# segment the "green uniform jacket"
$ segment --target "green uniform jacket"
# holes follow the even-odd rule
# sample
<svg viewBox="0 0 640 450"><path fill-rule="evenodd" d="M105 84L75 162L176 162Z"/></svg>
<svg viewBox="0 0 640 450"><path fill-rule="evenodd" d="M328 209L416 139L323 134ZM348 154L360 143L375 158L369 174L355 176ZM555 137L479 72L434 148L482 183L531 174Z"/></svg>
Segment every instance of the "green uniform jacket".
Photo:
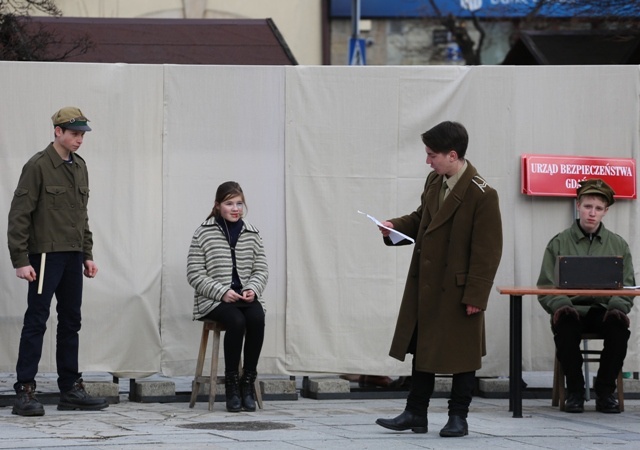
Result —
<svg viewBox="0 0 640 450"><path fill-rule="evenodd" d="M554 286L554 275L557 256L584 256L588 255L599 256L623 256L623 282L625 286L635 286L633 263L628 244L622 237L606 229L602 223L598 233L591 241L580 229L576 220L573 225L552 238L545 249L540 274L536 285L545 287ZM599 305L608 309L616 309L628 314L633 306L633 298L626 296L620 296L604 297L544 295L538 297L540 303L546 311L552 315L562 306L574 306L582 316L593 306Z"/></svg>
<svg viewBox="0 0 640 450"><path fill-rule="evenodd" d="M439 210L438 196L444 178L432 171L427 178L420 206L411 214L391 220L395 229L416 240L390 353L392 357L403 361L408 350L414 330L417 325L416 367L419 371L453 374L478 370L481 366L481 359L486 353L484 314L502 252L502 226L497 192L480 177L470 162ZM465 305L472 305L481 309L479 313L467 317Z"/></svg>
<svg viewBox="0 0 640 450"><path fill-rule="evenodd" d="M187 264L187 277L189 284L195 289L193 315L194 320L205 316L221 303L223 295L229 290L232 283L232 274L233 264L230 246L221 228L212 217L206 221L195 231L189 250ZM262 296L268 280L268 266L262 240L257 229L245 221L235 246L236 262L236 267L243 290L253 290L266 312Z"/></svg>
<svg viewBox="0 0 640 450"><path fill-rule="evenodd" d="M76 154L71 153L72 163L66 163L58 154L51 143L46 149L35 154L24 166L12 201L8 218L8 244L11 260L14 268L29 266L28 254L70 251L84 252L84 260L92 260L92 235L88 223L87 205L89 198L89 184L87 168L84 160Z"/></svg>

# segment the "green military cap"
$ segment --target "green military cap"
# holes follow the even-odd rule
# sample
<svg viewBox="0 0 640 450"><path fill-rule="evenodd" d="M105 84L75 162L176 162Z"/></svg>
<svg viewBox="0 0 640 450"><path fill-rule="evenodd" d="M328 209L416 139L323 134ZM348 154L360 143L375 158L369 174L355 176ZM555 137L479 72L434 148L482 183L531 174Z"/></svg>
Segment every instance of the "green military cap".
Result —
<svg viewBox="0 0 640 450"><path fill-rule="evenodd" d="M577 189L577 195L578 199L582 196L587 194L594 195L598 195L603 197L606 199L608 206L612 205L615 202L614 197L615 193L613 189L605 182L601 179L596 178L585 180L580 182L580 185Z"/></svg>
<svg viewBox="0 0 640 450"><path fill-rule="evenodd" d="M79 108L75 107L64 107L52 115L52 120L54 127L58 126L65 129L81 131L91 131L91 129L88 125L89 119L83 114Z"/></svg>

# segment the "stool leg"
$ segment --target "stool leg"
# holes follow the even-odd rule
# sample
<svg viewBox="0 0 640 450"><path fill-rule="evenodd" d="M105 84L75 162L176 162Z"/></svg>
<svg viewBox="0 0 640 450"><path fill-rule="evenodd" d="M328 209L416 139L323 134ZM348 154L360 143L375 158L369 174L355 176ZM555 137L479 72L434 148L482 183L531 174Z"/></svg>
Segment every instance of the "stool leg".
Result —
<svg viewBox="0 0 640 450"><path fill-rule="evenodd" d="M560 411L565 411L566 390L565 383L565 375L562 366L558 360L558 400Z"/></svg>
<svg viewBox="0 0 640 450"><path fill-rule="evenodd" d="M258 406L259 409L263 409L263 404L261 390L260 385L258 380L256 379L255 384L254 382L256 397L256 402Z"/></svg>
<svg viewBox="0 0 640 450"><path fill-rule="evenodd" d="M214 330L213 334L213 338L211 360L210 378L209 387L209 411L212 411L215 400L217 383L217 378L218 358L219 354L220 334L220 330Z"/></svg>
<svg viewBox="0 0 640 450"><path fill-rule="evenodd" d="M193 408L196 402L199 390L200 384L199 379L202 375L208 339L209 330L203 325L203 329L198 357L197 362L196 371L194 379L192 383L192 390L189 407Z"/></svg>
<svg viewBox="0 0 640 450"><path fill-rule="evenodd" d="M620 371L618 375L617 384L618 401L619 403L620 412L624 412L624 383L622 371Z"/></svg>
<svg viewBox="0 0 640 450"><path fill-rule="evenodd" d="M555 358L554 366L554 370L552 390L552 406L558 406L559 404L561 376L559 372L559 361Z"/></svg>

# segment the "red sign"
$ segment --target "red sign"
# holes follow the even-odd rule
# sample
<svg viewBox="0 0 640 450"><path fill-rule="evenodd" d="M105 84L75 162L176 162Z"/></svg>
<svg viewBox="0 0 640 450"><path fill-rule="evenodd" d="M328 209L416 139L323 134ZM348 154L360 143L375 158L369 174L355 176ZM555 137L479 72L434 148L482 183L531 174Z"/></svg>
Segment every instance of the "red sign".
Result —
<svg viewBox="0 0 640 450"><path fill-rule="evenodd" d="M542 155L522 154L521 159L521 192L528 195L537 196L558 196L575 197L579 182L587 179L598 178L602 179L614 189L616 199L624 198L629 199L637 199L636 184L636 175L635 158L610 158Z"/></svg>

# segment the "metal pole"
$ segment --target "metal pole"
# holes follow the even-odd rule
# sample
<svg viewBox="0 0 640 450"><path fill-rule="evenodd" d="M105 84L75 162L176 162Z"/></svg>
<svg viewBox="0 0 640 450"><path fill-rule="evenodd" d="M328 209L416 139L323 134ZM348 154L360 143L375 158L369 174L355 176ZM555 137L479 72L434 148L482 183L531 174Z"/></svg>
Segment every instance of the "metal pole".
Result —
<svg viewBox="0 0 640 450"><path fill-rule="evenodd" d="M590 385L589 362L588 343L587 339L583 339L583 346L585 355L584 359L585 387L585 400L588 401L590 400Z"/></svg>
<svg viewBox="0 0 640 450"><path fill-rule="evenodd" d="M357 39L360 35L360 27L359 29L361 15L360 0L352 0L351 16L352 28L352 38Z"/></svg>

